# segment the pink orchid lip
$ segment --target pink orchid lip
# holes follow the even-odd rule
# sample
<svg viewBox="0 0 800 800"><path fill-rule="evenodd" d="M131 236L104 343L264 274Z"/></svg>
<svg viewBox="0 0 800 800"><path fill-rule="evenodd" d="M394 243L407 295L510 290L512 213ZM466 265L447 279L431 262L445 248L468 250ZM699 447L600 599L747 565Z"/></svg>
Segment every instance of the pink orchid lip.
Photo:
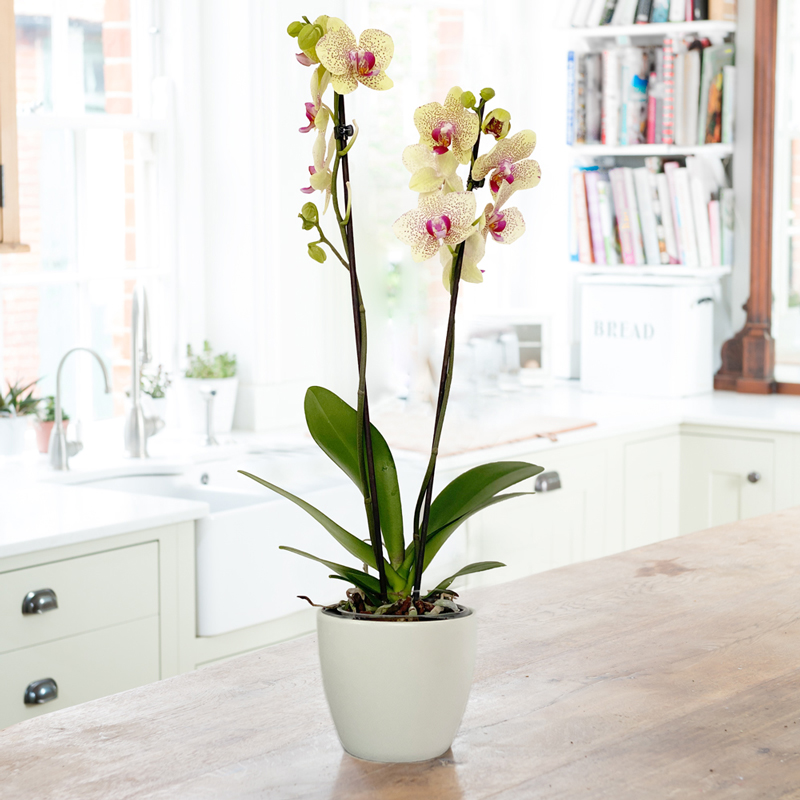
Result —
<svg viewBox="0 0 800 800"><path fill-rule="evenodd" d="M311 194L315 191L312 186L308 186L300 189L301 192L307 194ZM314 175L317 171L313 165L308 167L310 175Z"/></svg>
<svg viewBox="0 0 800 800"><path fill-rule="evenodd" d="M455 132L455 125L450 122L442 122L432 129L431 135L433 140L436 144L433 148L433 152L439 155L447 153L452 143L453 136Z"/></svg>
<svg viewBox="0 0 800 800"><path fill-rule="evenodd" d="M376 67L376 60L373 52L361 49L359 50L351 50L348 54L350 62L354 65L359 76L366 77L376 75L380 72L380 68Z"/></svg>
<svg viewBox="0 0 800 800"><path fill-rule="evenodd" d="M299 63L305 66L312 66L315 62L308 56L305 53L301 52L296 54L296 58Z"/></svg>
<svg viewBox="0 0 800 800"><path fill-rule="evenodd" d="M438 240L444 239L450 232L452 225L448 216L443 215L441 216L432 218L426 221L426 229L429 235L430 235Z"/></svg>
<svg viewBox="0 0 800 800"><path fill-rule="evenodd" d="M498 193L500 185L503 180L510 184L514 183L513 164L510 160L506 159L501 162L493 173L490 179L490 185L492 193Z"/></svg>
<svg viewBox="0 0 800 800"><path fill-rule="evenodd" d="M502 242L503 238L502 233L508 225L503 212L492 212L487 222L487 226L492 236L495 241Z"/></svg>
<svg viewBox="0 0 800 800"><path fill-rule="evenodd" d="M502 134L503 130L503 122L496 118L494 118L487 123L485 128L487 133L489 133L495 137L495 139L499 139Z"/></svg>
<svg viewBox="0 0 800 800"><path fill-rule="evenodd" d="M310 132L315 126L315 119L317 112L316 106L313 103L305 102L306 114L309 124L306 126L299 128L299 132L303 133Z"/></svg>

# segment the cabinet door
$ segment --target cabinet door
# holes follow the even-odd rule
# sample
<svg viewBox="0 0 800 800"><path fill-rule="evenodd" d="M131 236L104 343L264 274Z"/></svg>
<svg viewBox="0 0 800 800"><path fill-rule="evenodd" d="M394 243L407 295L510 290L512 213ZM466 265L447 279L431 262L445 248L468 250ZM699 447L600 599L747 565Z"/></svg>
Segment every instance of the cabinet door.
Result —
<svg viewBox="0 0 800 800"><path fill-rule="evenodd" d="M468 521L468 561L497 560L507 564L505 568L470 576L469 585L485 585L508 581L546 570L605 554L607 457L605 449L588 448L569 452L560 451L551 455L543 450L526 459L545 466L547 471L558 471L561 481L560 489L508 501L486 509ZM514 491L533 491L534 479L517 486Z"/></svg>
<svg viewBox="0 0 800 800"><path fill-rule="evenodd" d="M640 546L677 536L679 531L680 440L677 434L639 442L629 443L625 446L624 507L624 545L626 549Z"/></svg>
<svg viewBox="0 0 800 800"><path fill-rule="evenodd" d="M687 533L772 512L775 506L774 495L774 443L770 440L710 436L698 434L683 434L681 438L681 506L680 532Z"/></svg>

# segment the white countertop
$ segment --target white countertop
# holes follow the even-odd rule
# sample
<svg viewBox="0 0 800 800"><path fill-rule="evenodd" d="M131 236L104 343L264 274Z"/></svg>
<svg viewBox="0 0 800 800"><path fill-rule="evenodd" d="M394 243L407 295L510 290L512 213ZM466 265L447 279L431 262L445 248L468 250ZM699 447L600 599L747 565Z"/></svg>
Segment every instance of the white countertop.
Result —
<svg viewBox="0 0 800 800"><path fill-rule="evenodd" d="M70 473L54 473L45 458L31 451L16 459L0 457L0 557L14 555L199 518L209 513L205 503L98 489L77 485L101 477L147 473L180 474L227 459L236 459L232 472L243 462L271 458L284 474L286 464L279 464L280 456L294 449L303 456L295 472L305 481L311 472L317 486L342 480L335 467L316 451L312 441L301 430L272 433L234 432L221 447L209 449L166 436L151 440L152 459L137 462L123 457L120 449L104 454L101 441L122 442L121 433L109 436L107 427L101 436L87 434L85 451L73 459ZM559 381L551 386L525 390L519 393L474 398L460 407L460 419L479 426L493 415L516 416L559 416L594 420L597 426L560 435L557 443L541 438L479 450L440 460L440 471L463 468L489 460L513 458L523 452L533 452L681 423L800 434L800 397L779 395L764 396L719 392L683 399L638 398L583 393L577 382ZM422 454L396 452L397 462L415 471L426 459ZM287 489L301 493L288 476Z"/></svg>

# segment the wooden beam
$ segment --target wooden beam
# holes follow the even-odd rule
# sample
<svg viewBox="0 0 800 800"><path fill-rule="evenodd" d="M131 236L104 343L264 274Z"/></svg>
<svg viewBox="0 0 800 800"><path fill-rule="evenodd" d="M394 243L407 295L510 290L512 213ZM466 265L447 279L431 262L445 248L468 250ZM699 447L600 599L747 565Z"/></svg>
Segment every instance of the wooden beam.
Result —
<svg viewBox="0 0 800 800"><path fill-rule="evenodd" d="M772 277L772 211L774 156L774 122L778 0L756 0L754 63L753 149L750 273L750 295L745 307L747 318L744 328L722 346L722 367L715 377L714 385L716 389L765 394L775 392L777 385L774 379L775 345L771 333Z"/></svg>

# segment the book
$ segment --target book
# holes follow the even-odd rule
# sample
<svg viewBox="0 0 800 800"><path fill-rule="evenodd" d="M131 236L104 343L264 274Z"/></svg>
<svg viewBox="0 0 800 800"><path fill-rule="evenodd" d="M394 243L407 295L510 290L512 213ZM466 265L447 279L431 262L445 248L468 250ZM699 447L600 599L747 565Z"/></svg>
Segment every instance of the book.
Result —
<svg viewBox="0 0 800 800"><path fill-rule="evenodd" d="M722 140L722 133L721 129L722 121L722 89L723 75L721 71L712 81L709 90L707 107L705 116L706 118L705 143L720 143Z"/></svg>
<svg viewBox="0 0 800 800"><path fill-rule="evenodd" d="M575 220L578 244L578 255L580 263L589 264L593 263L591 237L589 223L586 192L583 171L579 169L574 169L572 174L573 196L573 202L575 210Z"/></svg>
<svg viewBox="0 0 800 800"><path fill-rule="evenodd" d="M623 167L623 174L625 194L628 210L634 257L634 263L640 265L645 263L642 232L635 189L633 173L633 169L628 167Z"/></svg>
<svg viewBox="0 0 800 800"><path fill-rule="evenodd" d="M712 263L713 266L720 266L722 262L721 259L721 229L719 200L711 200L708 205L708 209Z"/></svg>
<svg viewBox="0 0 800 800"><path fill-rule="evenodd" d="M620 257L614 221L615 215L611 184L607 173L598 173L596 184L601 227L605 252L605 262L609 265L619 265Z"/></svg>
<svg viewBox="0 0 800 800"><path fill-rule="evenodd" d="M616 6L617 0L606 0L600 20L599 25L607 25L611 23Z"/></svg>
<svg viewBox="0 0 800 800"><path fill-rule="evenodd" d="M725 144L733 144L734 140L734 116L736 79L736 67L732 65L723 67L722 115L721 128L721 141Z"/></svg>
<svg viewBox="0 0 800 800"><path fill-rule="evenodd" d="M587 15L594 0L576 0L571 19L571 27L586 27L587 23Z"/></svg>
<svg viewBox="0 0 800 800"><path fill-rule="evenodd" d="M719 21L731 21L735 22L737 19L737 4L736 0L709 0L709 19Z"/></svg>
<svg viewBox="0 0 800 800"><path fill-rule="evenodd" d="M695 21L708 19L708 0L693 0L692 5L692 15L691 19Z"/></svg>
<svg viewBox="0 0 800 800"><path fill-rule="evenodd" d="M697 144L696 134L699 116L700 79L701 65L701 54L699 49L690 49L685 56L684 77L684 110L683 141L677 144L690 145Z"/></svg>
<svg viewBox="0 0 800 800"><path fill-rule="evenodd" d="M566 143L570 146L575 143L575 51L569 51L567 55L567 124Z"/></svg>
<svg viewBox="0 0 800 800"><path fill-rule="evenodd" d="M576 53L574 60L574 84L575 88L574 113L574 140L576 144L586 144L586 53Z"/></svg>
<svg viewBox="0 0 800 800"><path fill-rule="evenodd" d="M652 197L649 179L650 171L647 167L632 169L644 247L645 263L652 266L661 264L660 252L654 211L652 205Z"/></svg>
<svg viewBox="0 0 800 800"><path fill-rule="evenodd" d="M653 0L638 0L637 8L635 18L635 23L640 24L649 24Z"/></svg>
<svg viewBox="0 0 800 800"><path fill-rule="evenodd" d="M685 0L670 0L669 22L682 22L686 21L685 10Z"/></svg>
<svg viewBox="0 0 800 800"><path fill-rule="evenodd" d="M680 263L679 253L673 223L673 216L668 184L667 177L665 173L660 173L655 176L656 180L662 222L664 231L664 235L667 259L667 263L676 264Z"/></svg>
<svg viewBox="0 0 800 800"><path fill-rule="evenodd" d="M619 144L620 89L619 53L616 49L603 50L602 57L603 89L602 94L602 144L614 146Z"/></svg>
<svg viewBox="0 0 800 800"><path fill-rule="evenodd" d="M685 65L686 61L685 57L685 53L677 52L674 57L674 82L673 91L674 119L673 140L675 144L682 145L686 144L684 132L685 124Z"/></svg>
<svg viewBox="0 0 800 800"><path fill-rule="evenodd" d="M584 25L587 27L596 27L600 25L602 15L606 4L606 0L591 0L588 13L585 20Z"/></svg>
<svg viewBox="0 0 800 800"><path fill-rule="evenodd" d="M615 9L610 25L630 25L634 23L636 12L638 5L638 0L618 0Z"/></svg>
<svg viewBox="0 0 800 800"><path fill-rule="evenodd" d="M652 8L650 18L650 23L665 23L669 20L670 0L653 0Z"/></svg>
<svg viewBox="0 0 800 800"><path fill-rule="evenodd" d="M695 268L700 266L694 220L694 213L688 169L684 168L674 169L674 183L676 190L678 215L677 215L679 235L682 251L682 263L689 267Z"/></svg>
<svg viewBox="0 0 800 800"><path fill-rule="evenodd" d="M594 262L600 264L606 264L606 252L600 213L600 205L598 187L599 178L598 171L586 171L584 176L590 229Z"/></svg>
<svg viewBox="0 0 800 800"><path fill-rule="evenodd" d="M734 253L734 219L735 215L734 198L734 193L733 189L723 187L720 191L720 211L721 233L721 264L727 266L732 266Z"/></svg>
<svg viewBox="0 0 800 800"><path fill-rule="evenodd" d="M664 90L664 48L655 48L655 65L654 78L651 74L652 89L650 91L655 99L654 118L654 127L653 142L659 144L663 142ZM651 112L648 107L648 114Z"/></svg>
<svg viewBox="0 0 800 800"><path fill-rule="evenodd" d="M647 128L646 143L651 144L656 144L656 121L658 116L657 111L656 84L656 73L652 71L648 84L647 107Z"/></svg>
<svg viewBox="0 0 800 800"><path fill-rule="evenodd" d="M668 201L663 204L658 189L658 177L661 173L663 162L660 157L647 157L644 162L648 172L648 179L651 201L651 205L655 221L656 235L658 243L659 259L661 264L668 264L670 260L667 250L666 237L666 229L664 219L664 210L666 209L668 218L670 214Z"/></svg>
<svg viewBox="0 0 800 800"><path fill-rule="evenodd" d="M703 189L701 179L690 173L690 183L693 218L697 242L699 265L703 267L710 267L713 263L708 212L708 199Z"/></svg>
<svg viewBox="0 0 800 800"><path fill-rule="evenodd" d="M600 143L602 134L602 111L601 107L602 85L602 57L600 53L587 53L586 58L586 142L591 143Z"/></svg>
<svg viewBox="0 0 800 800"><path fill-rule="evenodd" d="M615 213L619 235L623 264L632 265L636 263L634 251L631 223L625 188L624 168L616 168L609 171Z"/></svg>
<svg viewBox="0 0 800 800"><path fill-rule="evenodd" d="M678 163L674 161L668 161L664 163L663 170L668 184L669 206L672 212L672 225L675 238L678 263L685 264L685 249L681 237L679 222L678 198L677 185L675 181L675 176L676 172L679 167Z"/></svg>
<svg viewBox="0 0 800 800"><path fill-rule="evenodd" d="M645 48L637 47L627 47L622 49L621 64L620 145L642 144L646 142L647 101L647 91L649 75L649 58Z"/></svg>
<svg viewBox="0 0 800 800"><path fill-rule="evenodd" d="M662 127L661 142L668 144L674 144L674 61L673 40L667 36L664 40L663 53L663 94Z"/></svg>
<svg viewBox="0 0 800 800"><path fill-rule="evenodd" d="M701 144L708 143L707 134L710 124L708 117L708 111L710 107L710 96L712 88L725 67L733 64L735 56L735 46L730 43L720 45L710 46L703 49L702 54L702 74L699 89L699 107L702 111L697 122L695 144ZM720 139L711 141L721 141L721 92L718 96L719 101Z"/></svg>

